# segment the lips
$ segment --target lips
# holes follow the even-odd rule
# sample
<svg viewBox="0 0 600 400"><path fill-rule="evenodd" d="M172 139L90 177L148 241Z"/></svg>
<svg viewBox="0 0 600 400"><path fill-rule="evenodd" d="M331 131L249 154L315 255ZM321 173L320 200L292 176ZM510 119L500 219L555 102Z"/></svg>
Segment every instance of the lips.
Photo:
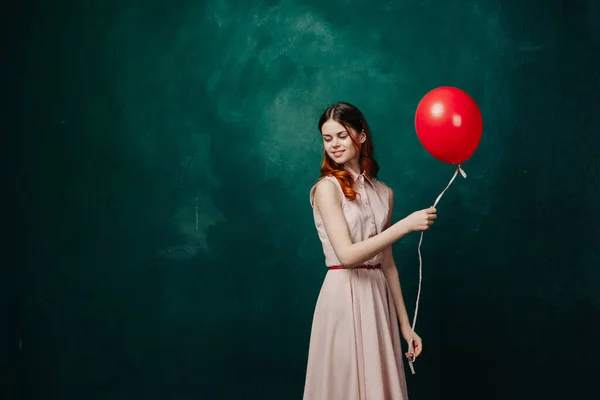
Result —
<svg viewBox="0 0 600 400"><path fill-rule="evenodd" d="M344 152L344 150L342 150L338 151L332 152L332 154L335 158L339 158Z"/></svg>

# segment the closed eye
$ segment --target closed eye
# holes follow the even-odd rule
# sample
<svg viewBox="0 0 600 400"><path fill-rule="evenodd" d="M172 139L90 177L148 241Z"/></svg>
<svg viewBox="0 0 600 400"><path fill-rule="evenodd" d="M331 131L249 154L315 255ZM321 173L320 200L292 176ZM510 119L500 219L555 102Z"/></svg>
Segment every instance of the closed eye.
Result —
<svg viewBox="0 0 600 400"><path fill-rule="evenodd" d="M348 134L346 133L342 133L344 134L338 134L338 136L340 139L344 139L348 137ZM324 136L323 137L326 142L328 142L332 140L332 137L328 135Z"/></svg>

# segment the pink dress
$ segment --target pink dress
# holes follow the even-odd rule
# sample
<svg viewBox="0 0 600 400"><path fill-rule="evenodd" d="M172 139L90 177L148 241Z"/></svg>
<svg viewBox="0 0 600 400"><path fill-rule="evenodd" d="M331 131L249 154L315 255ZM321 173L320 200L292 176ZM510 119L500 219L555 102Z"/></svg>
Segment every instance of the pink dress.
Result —
<svg viewBox="0 0 600 400"><path fill-rule="evenodd" d="M303 400L404 400L408 399L397 315L392 296L382 269L339 269L327 271L315 308L311 333ZM342 207L353 243L372 237L387 228L389 209L389 193L386 185L375 179L369 179L362 174L358 174L348 168L356 180L354 189L360 194L354 202L342 195L343 201ZM318 234L322 243L326 266L341 265L328 238L321 218L314 208L314 185L310 192L310 201ZM382 252L363 264L375 264L384 262ZM324 177L335 183L341 192L341 187L334 177Z"/></svg>

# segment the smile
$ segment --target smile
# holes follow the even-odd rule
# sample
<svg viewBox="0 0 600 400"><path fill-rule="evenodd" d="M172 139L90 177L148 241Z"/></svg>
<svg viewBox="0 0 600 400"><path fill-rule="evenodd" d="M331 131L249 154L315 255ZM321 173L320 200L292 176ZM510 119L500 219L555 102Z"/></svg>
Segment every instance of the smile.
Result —
<svg viewBox="0 0 600 400"><path fill-rule="evenodd" d="M335 158L339 158L344 152L344 150L339 150L341 151L336 151L332 152L332 153Z"/></svg>

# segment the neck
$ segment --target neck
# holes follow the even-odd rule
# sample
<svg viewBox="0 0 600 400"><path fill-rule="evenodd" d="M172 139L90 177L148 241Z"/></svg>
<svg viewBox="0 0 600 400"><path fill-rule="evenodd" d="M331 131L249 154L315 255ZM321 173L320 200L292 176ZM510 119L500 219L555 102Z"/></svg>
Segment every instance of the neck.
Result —
<svg viewBox="0 0 600 400"><path fill-rule="evenodd" d="M346 163L345 162L345 166L351 169L358 174L361 174L362 172L359 164L357 158Z"/></svg>

